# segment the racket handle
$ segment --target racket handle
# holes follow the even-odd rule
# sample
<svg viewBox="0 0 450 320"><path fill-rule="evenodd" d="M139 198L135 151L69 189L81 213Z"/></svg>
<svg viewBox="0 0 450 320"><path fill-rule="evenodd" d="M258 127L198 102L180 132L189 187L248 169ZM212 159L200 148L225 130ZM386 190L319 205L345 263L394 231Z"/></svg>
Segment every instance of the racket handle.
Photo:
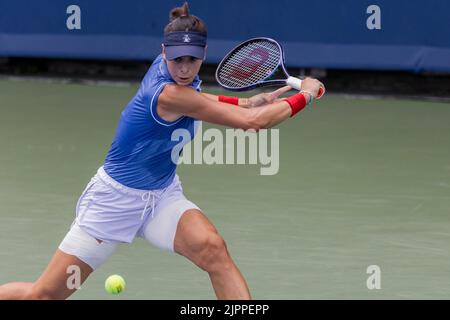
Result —
<svg viewBox="0 0 450 320"><path fill-rule="evenodd" d="M301 91L301 88L302 80L295 77L293 77L289 76L286 80L286 84L297 90ZM315 99L320 99L323 95L325 92L325 87L321 86L319 89L317 96L316 95Z"/></svg>
<svg viewBox="0 0 450 320"><path fill-rule="evenodd" d="M300 91L301 89L302 80L295 77L293 77L289 76L286 80L286 84L295 89Z"/></svg>

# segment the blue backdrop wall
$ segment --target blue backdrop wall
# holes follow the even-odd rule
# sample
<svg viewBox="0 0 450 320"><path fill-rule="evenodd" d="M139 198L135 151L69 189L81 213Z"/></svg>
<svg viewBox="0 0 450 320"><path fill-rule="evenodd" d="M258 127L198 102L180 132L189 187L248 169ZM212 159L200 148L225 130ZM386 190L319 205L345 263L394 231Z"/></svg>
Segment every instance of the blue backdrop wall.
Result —
<svg viewBox="0 0 450 320"><path fill-rule="evenodd" d="M275 0L234 0L220 1L190 0L191 13L204 19L209 29L209 41L208 62L214 63L219 62L226 52L240 42L254 36L264 36L276 38L285 48L287 65L294 67L315 67L339 69L364 69L450 72L450 0L420 0ZM162 31L167 22L170 9L181 4L182 1L130 0L0 0L0 56L43 57L65 58L153 60L159 53ZM369 29L366 24L375 11L367 12L370 5L377 5L380 10L379 29ZM67 21L75 22L72 10L66 11L71 4L80 7L79 29L68 29Z"/></svg>

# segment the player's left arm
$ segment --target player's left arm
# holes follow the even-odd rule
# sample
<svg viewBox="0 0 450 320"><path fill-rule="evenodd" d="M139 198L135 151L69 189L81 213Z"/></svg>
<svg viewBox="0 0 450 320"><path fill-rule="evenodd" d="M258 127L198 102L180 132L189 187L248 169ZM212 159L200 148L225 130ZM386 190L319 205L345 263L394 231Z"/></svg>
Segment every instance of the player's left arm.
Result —
<svg viewBox="0 0 450 320"><path fill-rule="evenodd" d="M249 103L248 98L238 98L238 106L241 107L247 108L250 107ZM202 95L209 99L213 101L220 101L218 95L215 95L207 93L202 92Z"/></svg>
<svg viewBox="0 0 450 320"><path fill-rule="evenodd" d="M279 101L279 96L287 92L292 89L290 86L285 86L271 92L264 92L253 96L248 98L241 98L236 97L238 100L238 106L245 108L249 108L258 107L270 104ZM202 95L211 100L216 101L220 101L219 96L202 92Z"/></svg>

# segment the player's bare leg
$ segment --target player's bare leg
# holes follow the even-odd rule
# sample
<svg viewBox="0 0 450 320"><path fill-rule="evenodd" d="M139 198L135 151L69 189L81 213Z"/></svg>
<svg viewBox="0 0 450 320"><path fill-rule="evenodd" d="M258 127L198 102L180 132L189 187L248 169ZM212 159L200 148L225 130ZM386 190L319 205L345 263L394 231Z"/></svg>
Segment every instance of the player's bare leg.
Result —
<svg viewBox="0 0 450 320"><path fill-rule="evenodd" d="M202 212L195 209L185 211L178 224L175 240L174 248L176 252L186 257L209 274L216 295L218 299L251 299L250 293L246 282L238 268L237 268L229 254L224 241L212 224Z"/></svg>
<svg viewBox="0 0 450 320"><path fill-rule="evenodd" d="M0 299L8 299L12 300L27 299L32 299L36 300L45 299L57 299L59 300L67 298L77 290L73 286L72 277L80 275L80 286L94 270L91 267L76 257L65 253L57 249L48 266L36 282L13 282L0 286ZM77 267L75 272L73 266Z"/></svg>

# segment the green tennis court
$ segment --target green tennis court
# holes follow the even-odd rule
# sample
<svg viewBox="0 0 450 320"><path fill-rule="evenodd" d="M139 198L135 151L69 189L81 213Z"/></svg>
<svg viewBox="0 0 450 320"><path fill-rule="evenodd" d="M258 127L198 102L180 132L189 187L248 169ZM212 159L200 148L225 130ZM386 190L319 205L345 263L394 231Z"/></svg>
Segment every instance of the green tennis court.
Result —
<svg viewBox="0 0 450 320"><path fill-rule="evenodd" d="M320 101L315 109L305 111L298 117L280 125L280 167L277 176L260 176L259 165L183 165L178 169L186 195L206 213L226 240L231 253L247 280L254 298L259 299L447 299L450 292L450 104L425 101L345 97L329 95ZM126 86L96 86L30 81L0 80L0 283L15 281L34 281L44 269L72 222L77 199L91 177L102 163L110 144L122 109L137 89L137 84ZM215 299L208 276L184 258L158 250L140 239L131 245L122 245L107 263L94 273L72 299ZM106 276L118 273L127 281L126 290L118 297L107 295L103 286ZM381 268L381 290L368 290L366 268L375 264ZM216 92L214 88L203 87L205 92Z"/></svg>

